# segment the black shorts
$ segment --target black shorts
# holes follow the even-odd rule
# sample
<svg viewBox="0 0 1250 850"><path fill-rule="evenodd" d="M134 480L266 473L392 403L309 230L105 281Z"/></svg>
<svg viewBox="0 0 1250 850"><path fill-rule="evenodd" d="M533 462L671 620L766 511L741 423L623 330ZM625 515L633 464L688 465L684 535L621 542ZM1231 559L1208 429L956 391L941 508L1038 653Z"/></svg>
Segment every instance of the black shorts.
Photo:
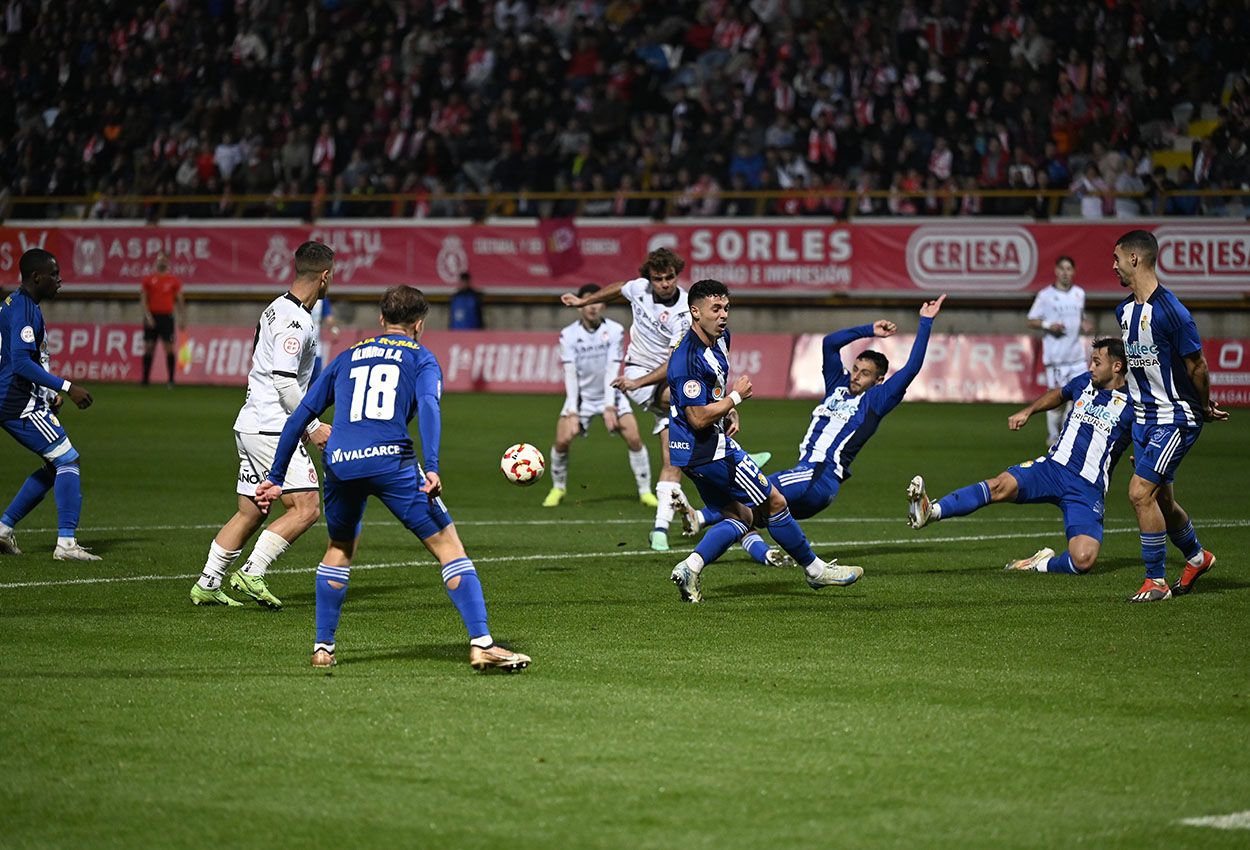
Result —
<svg viewBox="0 0 1250 850"><path fill-rule="evenodd" d="M159 338L170 344L174 343L175 325L173 314L153 314L153 325L144 327L144 342L153 342Z"/></svg>

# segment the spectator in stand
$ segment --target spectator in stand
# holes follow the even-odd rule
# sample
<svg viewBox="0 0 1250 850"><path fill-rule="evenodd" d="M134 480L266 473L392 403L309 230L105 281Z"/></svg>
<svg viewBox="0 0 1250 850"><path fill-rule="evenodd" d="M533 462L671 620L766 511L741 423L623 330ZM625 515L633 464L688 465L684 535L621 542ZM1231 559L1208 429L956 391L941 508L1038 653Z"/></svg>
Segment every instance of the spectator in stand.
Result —
<svg viewBox="0 0 1250 850"><path fill-rule="evenodd" d="M450 299L449 308L449 330L476 330L485 328L483 310L483 299L481 293L473 288L470 273L466 271L459 275L459 287Z"/></svg>
<svg viewBox="0 0 1250 850"><path fill-rule="evenodd" d="M1082 217L1088 219L1099 219L1104 217L1109 213L1114 213L1114 203L1107 195L1109 188L1107 183L1101 175L1097 163L1091 162L1086 166L1084 173L1073 185L1073 191L1080 201L1080 208Z"/></svg>

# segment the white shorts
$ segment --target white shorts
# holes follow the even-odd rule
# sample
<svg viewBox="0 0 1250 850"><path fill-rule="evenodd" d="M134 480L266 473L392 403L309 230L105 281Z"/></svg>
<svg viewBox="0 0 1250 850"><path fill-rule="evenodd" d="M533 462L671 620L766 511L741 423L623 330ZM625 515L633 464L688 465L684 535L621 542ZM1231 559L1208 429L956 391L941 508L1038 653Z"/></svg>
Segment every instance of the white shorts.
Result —
<svg viewBox="0 0 1250 850"><path fill-rule="evenodd" d="M1062 389L1067 383L1088 371L1088 365L1082 361L1063 364L1053 364L1045 366L1047 389Z"/></svg>
<svg viewBox="0 0 1250 850"><path fill-rule="evenodd" d="M644 410L651 413L655 419L655 423L652 433L657 434L668 427L669 410L662 397L667 386L666 382L662 381L657 384L638 388L627 394L630 400ZM630 379L636 379L647 375L654 370L645 367L626 363L623 370L623 376Z"/></svg>
<svg viewBox="0 0 1250 850"><path fill-rule="evenodd" d="M580 400L580 405L578 413L582 435L586 433L595 417L601 416L606 406L602 398L588 399L584 397ZM628 415L632 415L633 411L628 399L625 394L618 390L613 390L615 408L618 418Z"/></svg>
<svg viewBox="0 0 1250 850"><path fill-rule="evenodd" d="M236 444L240 462L238 475L237 494L254 499L257 485L268 477L279 440L279 435L253 434L235 432ZM304 446L300 444L290 460L282 487L284 494L319 490L319 482L316 469Z"/></svg>

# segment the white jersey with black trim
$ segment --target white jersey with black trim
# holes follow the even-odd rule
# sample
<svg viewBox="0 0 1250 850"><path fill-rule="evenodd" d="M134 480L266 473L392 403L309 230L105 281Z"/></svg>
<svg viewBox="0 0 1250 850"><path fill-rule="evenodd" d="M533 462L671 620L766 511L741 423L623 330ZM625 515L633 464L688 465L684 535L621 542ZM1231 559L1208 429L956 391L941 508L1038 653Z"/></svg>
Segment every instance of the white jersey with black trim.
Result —
<svg viewBox="0 0 1250 850"><path fill-rule="evenodd" d="M1056 336L1046 333L1043 337L1043 364L1049 366L1086 363L1086 355L1081 337L1086 295L1081 286L1073 285L1065 292L1052 284L1038 292L1027 315L1028 320L1041 320L1046 329L1055 324L1063 325L1063 334Z"/></svg>
<svg viewBox="0 0 1250 850"><path fill-rule="evenodd" d="M592 403L601 408L606 402L608 385L617 375L624 348L624 328L619 322L605 318L598 327L589 330L580 319L562 329L559 339L562 362L575 364L579 395L582 402Z"/></svg>
<svg viewBox="0 0 1250 850"><path fill-rule="evenodd" d="M624 283L620 293L631 305L633 316L629 345L626 355L626 363L652 370L666 362L671 352L681 341L691 326L687 291L677 288L675 301L668 305L656 301L652 293L650 280L644 278L637 278Z"/></svg>
<svg viewBox="0 0 1250 850"><path fill-rule="evenodd" d="M241 433L262 434L281 434L289 413L282 407L274 382L274 374L291 377L297 381L301 394L307 391L316 356L316 338L311 312L288 291L268 305L257 323L251 367L248 377L247 398L234 423L234 430Z"/></svg>

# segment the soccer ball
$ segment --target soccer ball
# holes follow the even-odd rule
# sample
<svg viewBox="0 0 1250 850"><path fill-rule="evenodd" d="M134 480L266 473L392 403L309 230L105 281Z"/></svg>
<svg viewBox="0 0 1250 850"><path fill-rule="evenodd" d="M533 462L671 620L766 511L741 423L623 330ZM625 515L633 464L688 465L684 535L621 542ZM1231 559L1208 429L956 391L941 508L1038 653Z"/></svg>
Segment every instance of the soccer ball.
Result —
<svg viewBox="0 0 1250 850"><path fill-rule="evenodd" d="M519 443L510 447L504 452L500 465L504 477L512 483L521 486L529 486L536 482L543 476L545 469L545 459L540 450L530 444Z"/></svg>

